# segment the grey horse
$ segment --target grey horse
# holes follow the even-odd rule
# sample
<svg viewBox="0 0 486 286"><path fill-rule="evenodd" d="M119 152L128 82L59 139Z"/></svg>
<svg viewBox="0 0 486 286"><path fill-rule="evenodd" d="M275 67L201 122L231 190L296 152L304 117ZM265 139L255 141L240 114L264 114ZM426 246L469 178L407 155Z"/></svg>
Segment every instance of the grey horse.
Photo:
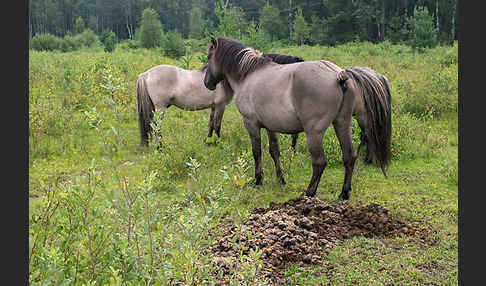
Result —
<svg viewBox="0 0 486 286"><path fill-rule="evenodd" d="M209 90L214 90L219 82L226 80L236 95L235 102L251 139L252 151L255 163L255 185L262 185L263 173L261 161L261 128L267 129L270 153L275 165L277 176L282 184L286 184L279 160L278 133L293 134L305 132L307 139L307 145L312 161L312 175L305 195L312 197L316 195L316 191L327 162L323 149L322 140L326 130L332 123L342 149L345 172L344 181L339 198L346 200L350 198L352 174L357 156L352 143L351 132L352 117L358 95L362 93L365 108L368 114L368 123L365 132L374 157L384 171L390 159L391 117L385 88L380 80L374 75L362 69L342 69L328 61L309 61L283 65L279 65L257 51L234 40L226 38L212 38L207 52L208 66L205 73L204 84Z"/></svg>

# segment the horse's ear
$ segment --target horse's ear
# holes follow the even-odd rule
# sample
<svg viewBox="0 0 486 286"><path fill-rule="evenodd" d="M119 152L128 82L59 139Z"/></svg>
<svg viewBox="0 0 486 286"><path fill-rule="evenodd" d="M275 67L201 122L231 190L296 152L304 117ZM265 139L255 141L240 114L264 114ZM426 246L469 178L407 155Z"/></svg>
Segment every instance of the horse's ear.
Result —
<svg viewBox="0 0 486 286"><path fill-rule="evenodd" d="M216 38L215 40L212 36L211 40L211 44L213 49L216 49L217 47L217 43L218 45Z"/></svg>

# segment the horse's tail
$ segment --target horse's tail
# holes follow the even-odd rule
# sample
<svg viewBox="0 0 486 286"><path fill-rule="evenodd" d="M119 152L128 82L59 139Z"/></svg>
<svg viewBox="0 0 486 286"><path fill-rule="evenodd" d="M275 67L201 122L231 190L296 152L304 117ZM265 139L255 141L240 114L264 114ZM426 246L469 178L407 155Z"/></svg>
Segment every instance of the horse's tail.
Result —
<svg viewBox="0 0 486 286"><path fill-rule="evenodd" d="M385 77L378 73L368 68L358 67L349 67L343 72L348 75L353 81L358 91L362 96L368 119L367 129L365 132L367 139L367 144L373 158L381 168L386 178L385 170L390 160L391 154L390 150L391 140L391 129L392 125L391 118L391 94Z"/></svg>
<svg viewBox="0 0 486 286"><path fill-rule="evenodd" d="M139 123L139 127L141 139L141 146L148 146L148 137L151 130L150 124L153 118L153 112L155 109L154 105L148 94L145 78L144 76L140 76L137 81L137 99L138 107Z"/></svg>

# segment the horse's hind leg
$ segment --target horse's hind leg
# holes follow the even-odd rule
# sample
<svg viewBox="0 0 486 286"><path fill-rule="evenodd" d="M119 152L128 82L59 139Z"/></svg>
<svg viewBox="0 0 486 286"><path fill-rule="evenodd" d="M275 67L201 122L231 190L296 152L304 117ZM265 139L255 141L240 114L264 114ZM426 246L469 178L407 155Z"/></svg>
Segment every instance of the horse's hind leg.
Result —
<svg viewBox="0 0 486 286"><path fill-rule="evenodd" d="M244 125L248 132L251 139L252 151L255 163L255 185L262 185L263 177L262 165L261 160L261 139L260 128L257 123L249 120L244 119Z"/></svg>
<svg viewBox="0 0 486 286"><path fill-rule="evenodd" d="M367 135L365 131L367 128L367 124L366 119L363 115L359 115L358 117L357 115L357 121L361 131L360 138L360 143L359 147L360 149L362 145L366 145L366 152L365 163L367 164L371 164L372 162L372 156L371 151L369 147L369 145L367 141Z"/></svg>
<svg viewBox="0 0 486 286"><path fill-rule="evenodd" d="M279 179L281 184L286 184L286 183L284 179L284 175L282 171L279 159L280 153L278 141L278 134L267 129L267 132L269 140L269 152L274 162L274 163L276 170L276 174Z"/></svg>
<svg viewBox="0 0 486 286"><path fill-rule="evenodd" d="M306 192L306 195L310 197L314 197L323 172L326 166L327 162L323 149L322 142L324 132L306 132L307 140L307 144L309 151L311 155L312 163L312 176Z"/></svg>
<svg viewBox="0 0 486 286"><path fill-rule="evenodd" d="M351 126L351 119L339 119L334 122L333 123L335 131L339 141L343 155L343 161L345 169L345 174L344 181L341 194L339 196L340 199L347 200L349 199L351 192L351 184L355 161L357 157L352 141Z"/></svg>

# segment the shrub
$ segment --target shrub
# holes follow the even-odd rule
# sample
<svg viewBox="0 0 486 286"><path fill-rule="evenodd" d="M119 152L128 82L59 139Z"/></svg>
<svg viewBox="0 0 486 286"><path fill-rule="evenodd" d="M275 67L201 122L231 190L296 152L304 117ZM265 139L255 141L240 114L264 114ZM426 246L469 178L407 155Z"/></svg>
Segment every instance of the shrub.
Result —
<svg viewBox="0 0 486 286"><path fill-rule="evenodd" d="M140 42L136 40L128 39L122 41L116 45L116 49L127 50L133 49L137 49L142 47Z"/></svg>
<svg viewBox="0 0 486 286"><path fill-rule="evenodd" d="M100 42L98 37L91 29L87 28L83 32L79 34L74 37L76 43L81 47L92 47L99 43Z"/></svg>
<svg viewBox="0 0 486 286"><path fill-rule="evenodd" d="M67 35L66 35L60 44L60 49L63 53L64 52L74 51L80 48L79 44L76 41L73 36Z"/></svg>
<svg viewBox="0 0 486 286"><path fill-rule="evenodd" d="M35 50L40 51L52 51L60 48L61 42L62 40L58 37L54 35L47 33L45 34L36 34L30 41L30 47Z"/></svg>
<svg viewBox="0 0 486 286"><path fill-rule="evenodd" d="M185 44L183 39L180 33L174 30L173 31L169 31L164 38L163 43L163 49L164 55L168 56L169 57L178 59L186 54Z"/></svg>

